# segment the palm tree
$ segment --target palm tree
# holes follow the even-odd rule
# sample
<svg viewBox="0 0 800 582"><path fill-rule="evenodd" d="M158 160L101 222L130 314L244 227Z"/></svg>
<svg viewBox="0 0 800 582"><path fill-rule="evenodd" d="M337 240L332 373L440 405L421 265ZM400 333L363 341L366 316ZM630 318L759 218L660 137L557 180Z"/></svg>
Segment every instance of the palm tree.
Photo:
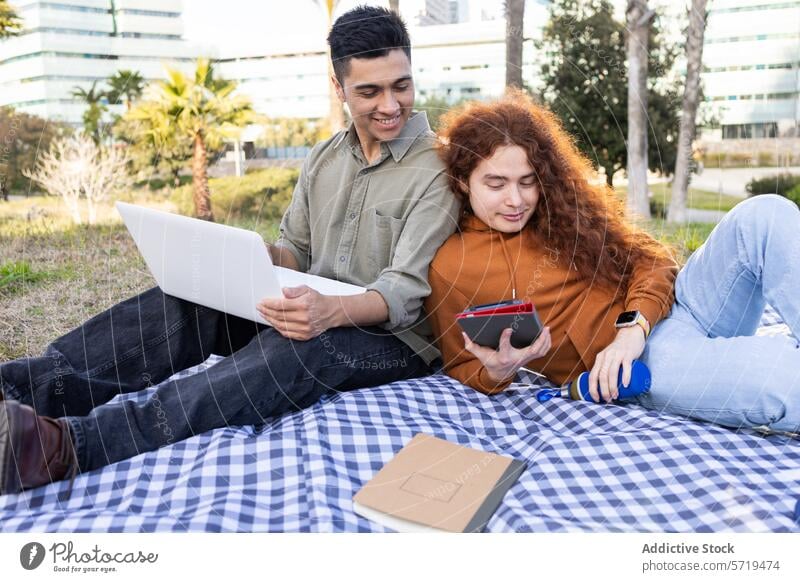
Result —
<svg viewBox="0 0 800 582"><path fill-rule="evenodd" d="M144 79L138 71L123 70L119 70L107 80L110 88L107 93L108 99L113 105L124 101L128 112L132 106L132 102L141 97L144 87Z"/></svg>
<svg viewBox="0 0 800 582"><path fill-rule="evenodd" d="M687 68L686 81L680 125L677 156L672 188L672 195L667 217L669 222L684 222L686 218L686 203L689 180L689 164L696 127L696 117L700 95L700 76L705 28L707 15L706 10L707 0L693 0L690 10L687 44Z"/></svg>
<svg viewBox="0 0 800 582"><path fill-rule="evenodd" d="M0 0L0 39L18 35L22 29L22 22L14 9L10 6L6 0Z"/></svg>
<svg viewBox="0 0 800 582"><path fill-rule="evenodd" d="M133 171L144 173L151 178L155 171L164 170L170 175L175 186L180 185L180 174L193 155L193 142L185 135L181 134L165 103L161 101L143 100L128 110L114 126L115 136L126 143L131 156Z"/></svg>
<svg viewBox="0 0 800 582"><path fill-rule="evenodd" d="M156 82L153 100L160 103L174 122L178 133L190 139L193 145L192 171L193 177L193 195L196 217L206 220L213 221L208 180L208 150L220 148L224 139L237 136L242 127L251 121L255 115L248 97L232 94L237 86L236 82L215 78L212 63L206 58L200 58L193 79L176 70L167 68L168 80Z"/></svg>
<svg viewBox="0 0 800 582"><path fill-rule="evenodd" d="M343 107L336 94L331 83L329 81L329 118L332 133L335 133L343 128L345 123ZM333 23L333 14L339 0L313 0L319 5L323 2L326 10L327 18L327 30L331 30ZM334 74L329 46L327 53L328 69L328 74L329 80Z"/></svg>
<svg viewBox="0 0 800 582"><path fill-rule="evenodd" d="M506 0L505 4L506 20L506 88L514 87L523 88L522 73L523 41L523 31L525 0Z"/></svg>
<svg viewBox="0 0 800 582"><path fill-rule="evenodd" d="M85 133L94 139L95 144L99 144L101 140L100 135L100 125L103 113L107 110L106 101L106 94L102 91L97 89L97 85L98 81L94 81L91 87L88 91L83 87L79 86L75 86L72 92L72 96L84 102L87 106L82 116Z"/></svg>

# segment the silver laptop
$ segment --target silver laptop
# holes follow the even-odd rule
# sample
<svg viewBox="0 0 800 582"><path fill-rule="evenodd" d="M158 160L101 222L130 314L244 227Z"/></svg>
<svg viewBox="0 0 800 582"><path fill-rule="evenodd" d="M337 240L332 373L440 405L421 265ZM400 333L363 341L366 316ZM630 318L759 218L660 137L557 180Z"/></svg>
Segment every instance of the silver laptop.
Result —
<svg viewBox="0 0 800 582"><path fill-rule="evenodd" d="M366 288L274 266L266 246L260 235L251 231L125 203L117 201L116 206L153 276L164 293L260 323L268 324L256 310L256 304L265 297L282 297L281 287L306 285L325 295L352 295L364 293Z"/></svg>

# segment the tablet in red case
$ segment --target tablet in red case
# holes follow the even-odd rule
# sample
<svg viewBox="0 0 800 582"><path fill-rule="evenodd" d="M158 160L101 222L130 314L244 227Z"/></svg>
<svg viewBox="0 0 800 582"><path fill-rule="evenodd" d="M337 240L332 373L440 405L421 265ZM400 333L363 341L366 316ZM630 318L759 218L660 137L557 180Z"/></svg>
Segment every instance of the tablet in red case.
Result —
<svg viewBox="0 0 800 582"><path fill-rule="evenodd" d="M532 303L514 300L505 302L475 306L464 311L456 316L456 321L473 342L486 347L498 348L501 334L506 329L510 327L513 331L510 342L512 346L518 349L524 348L532 344L541 332L542 328L541 322Z"/></svg>

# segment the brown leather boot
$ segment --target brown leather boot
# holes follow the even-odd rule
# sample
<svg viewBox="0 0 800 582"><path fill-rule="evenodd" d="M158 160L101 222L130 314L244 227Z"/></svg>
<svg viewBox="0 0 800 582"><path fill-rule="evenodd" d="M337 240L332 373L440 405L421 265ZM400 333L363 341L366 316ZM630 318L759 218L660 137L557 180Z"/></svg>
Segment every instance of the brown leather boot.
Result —
<svg viewBox="0 0 800 582"><path fill-rule="evenodd" d="M69 425L66 421L37 415L32 407L11 400L0 402L0 495L13 493L69 478L68 496L71 491L78 465Z"/></svg>

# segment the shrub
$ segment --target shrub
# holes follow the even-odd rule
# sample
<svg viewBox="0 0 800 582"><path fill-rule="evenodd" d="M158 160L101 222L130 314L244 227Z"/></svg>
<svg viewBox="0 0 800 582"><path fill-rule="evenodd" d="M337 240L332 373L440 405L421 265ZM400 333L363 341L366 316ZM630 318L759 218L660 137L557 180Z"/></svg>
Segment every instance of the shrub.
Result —
<svg viewBox="0 0 800 582"><path fill-rule="evenodd" d="M765 194L777 194L784 196L793 188L800 184L800 176L786 173L762 177L764 178L752 179L746 186L746 190L750 196Z"/></svg>
<svg viewBox="0 0 800 582"><path fill-rule="evenodd" d="M791 189L785 194L786 198L790 200L799 206L800 206L800 185L797 185Z"/></svg>
<svg viewBox="0 0 800 582"><path fill-rule="evenodd" d="M759 167L764 167L773 166L775 157L772 153L768 152L759 152L757 156L757 163Z"/></svg>
<svg viewBox="0 0 800 582"><path fill-rule="evenodd" d="M665 203L663 199L650 198L649 201L650 214L652 219L666 219L667 215L667 209Z"/></svg>
<svg viewBox="0 0 800 582"><path fill-rule="evenodd" d="M242 177L229 177L209 179L213 212L219 221L226 222L257 218L262 221L271 221L280 219L288 206L299 174L298 169L278 168L271 168L246 174ZM191 216L194 210L192 198L192 185L188 184L174 190L171 198L180 213Z"/></svg>

